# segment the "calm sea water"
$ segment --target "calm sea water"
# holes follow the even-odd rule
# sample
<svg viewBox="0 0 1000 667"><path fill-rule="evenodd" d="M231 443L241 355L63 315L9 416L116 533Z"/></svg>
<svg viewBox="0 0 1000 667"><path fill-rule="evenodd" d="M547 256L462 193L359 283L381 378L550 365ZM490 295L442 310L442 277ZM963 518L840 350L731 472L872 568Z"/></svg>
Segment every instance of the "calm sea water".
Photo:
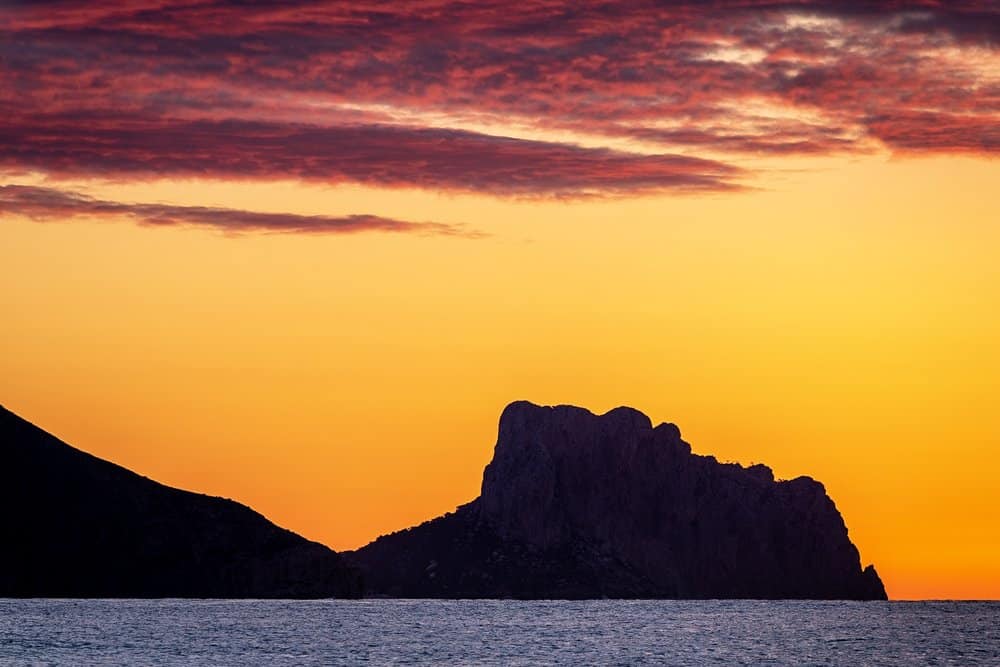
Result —
<svg viewBox="0 0 1000 667"><path fill-rule="evenodd" d="M449 663L454 664L506 664L837 665L1000 665L1000 603L895 602L887 603L606 601L568 602L368 600L364 601L0 600L0 664L131 665L300 665Z"/></svg>

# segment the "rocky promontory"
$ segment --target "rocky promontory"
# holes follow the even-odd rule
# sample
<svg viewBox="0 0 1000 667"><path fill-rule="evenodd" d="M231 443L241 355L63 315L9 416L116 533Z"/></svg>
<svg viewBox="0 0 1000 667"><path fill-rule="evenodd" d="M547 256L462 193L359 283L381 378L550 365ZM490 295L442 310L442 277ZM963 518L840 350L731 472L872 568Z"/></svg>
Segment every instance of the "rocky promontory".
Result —
<svg viewBox="0 0 1000 667"><path fill-rule="evenodd" d="M573 406L544 407L517 401L502 412L494 457L485 470L480 497L451 513L410 529L385 536L345 557L363 570L369 594L404 597L541 598L643 598L886 599L884 587L872 565L863 569L842 517L820 483L806 476L779 482L765 465L745 467L694 454L676 426L665 423L654 427L646 415L629 408L618 408L599 416Z"/></svg>

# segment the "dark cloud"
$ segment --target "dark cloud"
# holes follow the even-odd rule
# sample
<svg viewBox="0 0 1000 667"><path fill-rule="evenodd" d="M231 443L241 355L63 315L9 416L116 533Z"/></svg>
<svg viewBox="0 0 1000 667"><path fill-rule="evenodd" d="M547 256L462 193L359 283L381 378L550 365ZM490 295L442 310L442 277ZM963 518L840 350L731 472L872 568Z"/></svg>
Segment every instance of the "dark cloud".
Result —
<svg viewBox="0 0 1000 667"><path fill-rule="evenodd" d="M939 112L872 116L868 121L871 130L884 142L903 152L923 152L946 151L958 153L1000 153L1000 124L992 121L985 121L979 117Z"/></svg>
<svg viewBox="0 0 1000 667"><path fill-rule="evenodd" d="M291 178L329 183L352 182L378 186L485 192L498 195L547 195L584 196L590 194L629 193L667 189L698 191L735 189L730 181L740 170L715 161L671 155L644 155L554 143L513 139L455 130L375 125L320 127L240 121L165 121L89 116L86 123L64 118L16 118L0 122L0 142L8 146L0 155L0 166L35 168L57 176L87 174L101 176L147 178L171 176L268 179Z"/></svg>
<svg viewBox="0 0 1000 667"><path fill-rule="evenodd" d="M3 164L59 172L92 169L121 177L182 173L210 177L275 178L283 173L303 179L539 196L733 189L738 173L721 162L746 154L789 155L869 150L881 144L895 150L992 154L998 150L994 129L1000 122L1000 9L994 1L732 0L606 2L410 0L394 2L265 2L148 0L110 4L67 0L59 2L5 4L0 14L0 126ZM541 141L522 141L455 129L466 121L585 133L596 142L631 138L665 154L649 155ZM714 157L710 161L672 155L679 152Z"/></svg>
<svg viewBox="0 0 1000 667"><path fill-rule="evenodd" d="M0 215L16 215L38 220L64 220L75 217L112 218L129 219L144 225L163 226L191 226L217 229L227 232L268 232L326 234L345 234L375 231L474 237L482 235L459 226L433 222L409 222L372 215L360 214L341 216L314 216L283 213L265 213L222 208L160 204L125 203L96 199L79 193L44 187L17 185L0 185Z"/></svg>

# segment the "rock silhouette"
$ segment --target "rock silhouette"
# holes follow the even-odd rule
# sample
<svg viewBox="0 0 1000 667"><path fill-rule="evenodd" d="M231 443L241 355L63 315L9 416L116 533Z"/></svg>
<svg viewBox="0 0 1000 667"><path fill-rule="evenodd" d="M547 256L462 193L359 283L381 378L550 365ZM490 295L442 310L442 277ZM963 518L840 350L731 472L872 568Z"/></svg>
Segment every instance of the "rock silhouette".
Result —
<svg viewBox="0 0 1000 667"><path fill-rule="evenodd" d="M287 598L358 597L361 593L360 575L331 550L277 526L249 508L233 501L170 488L74 448L0 407L0 516L5 539L0 547L0 597L218 597Z"/></svg>
<svg viewBox="0 0 1000 667"><path fill-rule="evenodd" d="M600 416L572 406L544 407L517 401L503 411L493 460L485 469L481 496L456 511L416 527L386 536L345 557L363 569L369 594L405 597L636 598L886 599L885 590L873 566L861 569L858 551L850 541L843 519L820 483L806 477L776 482L769 467L718 463L714 457L694 455L674 424L653 425L643 413L620 407Z"/></svg>

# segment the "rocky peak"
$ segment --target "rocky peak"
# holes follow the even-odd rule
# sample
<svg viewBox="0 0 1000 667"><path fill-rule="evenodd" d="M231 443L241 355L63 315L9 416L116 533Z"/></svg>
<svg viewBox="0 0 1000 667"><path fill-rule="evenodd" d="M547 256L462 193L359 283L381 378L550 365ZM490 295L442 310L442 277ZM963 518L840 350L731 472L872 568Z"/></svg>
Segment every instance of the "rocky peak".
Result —
<svg viewBox="0 0 1000 667"><path fill-rule="evenodd" d="M501 416L494 456L484 472L481 496L453 514L378 540L354 555L371 576L374 588L394 595L444 597L620 597L885 599L885 592L874 568L861 569L858 551L850 541L842 517L820 483L808 477L776 482L769 467L759 464L747 467L693 454L675 425L666 423L654 427L646 415L624 406L599 415L574 406L544 407L521 401L508 405ZM435 568L433 581L425 573L426 563L444 564Z"/></svg>
<svg viewBox="0 0 1000 667"><path fill-rule="evenodd" d="M717 462L714 457L694 455L675 425L665 423L653 428L649 417L630 407L618 407L600 416L574 406L543 407L519 400L503 411L494 456L484 473L481 496L475 504L481 520L495 527L500 536L546 549L561 549L582 539L641 571L666 589L688 594L701 586L721 595L742 575L748 580L740 584L747 594L762 595L786 578L788 595L834 597L838 586L852 597L867 595L856 548L851 543L841 516L820 483L807 477L776 483L771 469L761 463L748 467ZM810 591L812 566L835 571L820 588ZM713 570L711 562L726 562L725 568Z"/></svg>

